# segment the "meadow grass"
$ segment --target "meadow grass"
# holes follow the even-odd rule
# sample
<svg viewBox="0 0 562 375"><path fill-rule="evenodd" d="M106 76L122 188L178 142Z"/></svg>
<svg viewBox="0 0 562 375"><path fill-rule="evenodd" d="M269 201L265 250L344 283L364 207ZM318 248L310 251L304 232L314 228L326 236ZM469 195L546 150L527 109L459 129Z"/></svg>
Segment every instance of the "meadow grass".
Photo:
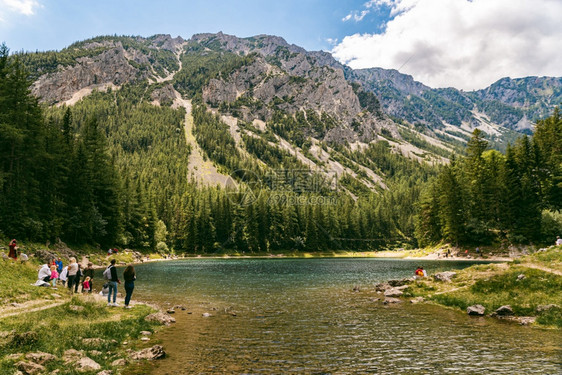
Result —
<svg viewBox="0 0 562 375"><path fill-rule="evenodd" d="M86 355L101 365L102 369L117 370L110 365L117 359L127 357L123 344L124 340L130 343L126 348L134 348L142 345L138 339L142 330L153 331L155 325L145 321L144 317L153 310L147 305L137 305L131 309L108 308L102 303L91 298L73 297L70 301L53 308L0 319L0 329L3 333L0 342L0 374L13 374L15 363L23 359L23 354L30 352L47 352L56 356L57 360L45 364L47 371L60 370L59 374L77 374L71 365L65 364L62 358L64 351L70 349L83 350ZM86 338L101 339L93 343L83 342ZM15 357L6 358L11 355Z"/></svg>
<svg viewBox="0 0 562 375"><path fill-rule="evenodd" d="M427 299L446 306L454 307L464 310L469 306L477 304L484 305L488 314L503 305L511 305L515 316L536 316L538 324L562 328L562 276L555 273L529 267L529 265L539 264L549 269L555 270L562 257L561 246L551 248L546 251L535 253L511 264L496 264L476 265L457 272L457 276L449 283L436 282L430 279L419 280L412 284L406 291L406 296L422 296ZM543 312L536 311L539 306L553 304L558 306Z"/></svg>

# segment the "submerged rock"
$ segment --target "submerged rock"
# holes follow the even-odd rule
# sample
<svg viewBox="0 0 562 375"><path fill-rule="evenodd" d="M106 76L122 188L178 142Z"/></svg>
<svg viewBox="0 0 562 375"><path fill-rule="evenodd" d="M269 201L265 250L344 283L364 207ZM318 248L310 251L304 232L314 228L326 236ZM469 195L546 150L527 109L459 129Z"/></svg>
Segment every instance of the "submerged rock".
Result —
<svg viewBox="0 0 562 375"><path fill-rule="evenodd" d="M149 322L156 322L165 325L169 325L176 322L176 320L167 314L165 314L161 312L157 312L149 315L145 317L145 320Z"/></svg>
<svg viewBox="0 0 562 375"><path fill-rule="evenodd" d="M160 345L156 345L150 348L147 348L137 352L133 352L130 357L135 360L154 360L163 358L167 355L166 354L163 347Z"/></svg>
<svg viewBox="0 0 562 375"><path fill-rule="evenodd" d="M481 305L477 304L478 305L473 305L468 307L467 310L468 315L470 315L483 316L485 312L485 307Z"/></svg>
<svg viewBox="0 0 562 375"><path fill-rule="evenodd" d="M384 299L383 304L393 304L400 303L403 301L397 298L388 297Z"/></svg>

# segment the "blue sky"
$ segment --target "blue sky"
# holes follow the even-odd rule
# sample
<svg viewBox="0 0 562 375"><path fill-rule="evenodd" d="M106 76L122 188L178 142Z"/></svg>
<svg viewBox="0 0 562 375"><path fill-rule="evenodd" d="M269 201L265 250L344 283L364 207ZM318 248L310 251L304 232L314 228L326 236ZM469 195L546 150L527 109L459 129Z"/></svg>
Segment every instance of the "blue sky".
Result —
<svg viewBox="0 0 562 375"><path fill-rule="evenodd" d="M365 0L299 0L267 1L251 0L229 1L222 0L166 1L122 0L35 0L17 0L22 4L37 4L32 7L33 15L15 10L9 11L5 3L0 26L0 41L4 41L11 50L36 50L61 49L75 41L95 36L108 34L149 36L160 33L189 38L195 33L221 31L239 36L250 36L258 34L269 34L283 36L287 41L311 50L330 50L332 46L329 41L357 33L371 32L380 26L382 19L373 13L359 22L353 21L345 22L341 20L353 11L361 8ZM0 1L8 4L16 0Z"/></svg>
<svg viewBox="0 0 562 375"><path fill-rule="evenodd" d="M562 76L562 23L559 18L562 13L562 0L284 0L280 1L236 0L193 0L189 1L169 0L154 1L138 0L0 0L0 42L5 42L12 51L59 50L77 41L100 35L141 35L168 34L190 38L194 33L219 31L243 37L259 34L277 35L309 50L331 51L336 59L355 68L379 67L399 70L432 87L455 87L469 90L484 88L502 77L549 76Z"/></svg>

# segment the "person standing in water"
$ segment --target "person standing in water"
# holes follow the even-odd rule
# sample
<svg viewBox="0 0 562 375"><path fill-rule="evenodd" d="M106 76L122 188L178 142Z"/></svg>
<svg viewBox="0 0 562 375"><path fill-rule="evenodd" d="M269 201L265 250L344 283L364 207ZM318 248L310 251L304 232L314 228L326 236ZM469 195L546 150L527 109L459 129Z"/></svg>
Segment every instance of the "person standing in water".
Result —
<svg viewBox="0 0 562 375"><path fill-rule="evenodd" d="M125 308L132 308L129 305L134 288L134 282L136 279L136 275L133 265L128 265L123 274L123 275L125 282L125 288L126 294L124 304L125 302Z"/></svg>

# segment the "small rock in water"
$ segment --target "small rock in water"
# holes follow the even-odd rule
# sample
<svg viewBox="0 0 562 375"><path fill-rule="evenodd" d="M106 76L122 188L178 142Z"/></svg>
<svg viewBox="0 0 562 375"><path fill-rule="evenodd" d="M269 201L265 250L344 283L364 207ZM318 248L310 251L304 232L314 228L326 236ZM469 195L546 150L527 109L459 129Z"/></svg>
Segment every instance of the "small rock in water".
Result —
<svg viewBox="0 0 562 375"><path fill-rule="evenodd" d="M391 304L400 303L403 301L397 298L388 297L384 299L383 304Z"/></svg>
<svg viewBox="0 0 562 375"><path fill-rule="evenodd" d="M469 306L467 309L468 316L469 315L483 316L485 312L485 307L481 305L477 304L478 305Z"/></svg>
<svg viewBox="0 0 562 375"><path fill-rule="evenodd" d="M518 275L517 279L518 281L521 280L525 279L527 277L523 274L519 274L521 275Z"/></svg>

